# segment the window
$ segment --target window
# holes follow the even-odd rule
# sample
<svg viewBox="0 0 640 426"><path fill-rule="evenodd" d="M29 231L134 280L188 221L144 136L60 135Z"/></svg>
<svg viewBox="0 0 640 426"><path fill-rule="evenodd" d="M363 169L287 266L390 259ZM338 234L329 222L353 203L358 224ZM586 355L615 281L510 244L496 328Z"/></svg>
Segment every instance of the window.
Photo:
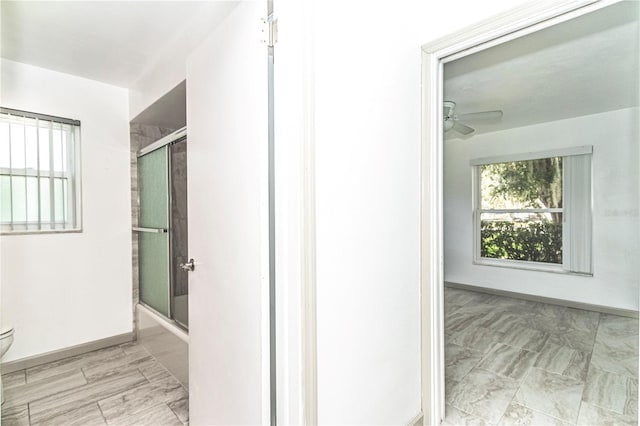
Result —
<svg viewBox="0 0 640 426"><path fill-rule="evenodd" d="M80 200L80 122L72 120L4 108L0 108L0 228L3 234L42 232L77 231L81 229Z"/></svg>
<svg viewBox="0 0 640 426"><path fill-rule="evenodd" d="M515 156L472 160L475 181L474 202L474 215L475 261L480 264L573 273L591 274L591 147L581 147L544 153L531 153Z"/></svg>

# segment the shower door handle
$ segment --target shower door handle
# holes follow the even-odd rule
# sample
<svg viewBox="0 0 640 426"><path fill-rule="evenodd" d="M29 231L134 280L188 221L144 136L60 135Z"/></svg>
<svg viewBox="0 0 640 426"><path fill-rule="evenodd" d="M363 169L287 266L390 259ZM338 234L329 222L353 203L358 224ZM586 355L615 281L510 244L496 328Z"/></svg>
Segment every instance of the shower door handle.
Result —
<svg viewBox="0 0 640 426"><path fill-rule="evenodd" d="M187 272L192 271L194 271L195 267L194 259L188 259L190 260L186 263L180 263L180 265L179 265L182 270Z"/></svg>
<svg viewBox="0 0 640 426"><path fill-rule="evenodd" d="M135 232L157 233L167 233L169 229L163 228L156 228L138 227L134 227L131 229Z"/></svg>

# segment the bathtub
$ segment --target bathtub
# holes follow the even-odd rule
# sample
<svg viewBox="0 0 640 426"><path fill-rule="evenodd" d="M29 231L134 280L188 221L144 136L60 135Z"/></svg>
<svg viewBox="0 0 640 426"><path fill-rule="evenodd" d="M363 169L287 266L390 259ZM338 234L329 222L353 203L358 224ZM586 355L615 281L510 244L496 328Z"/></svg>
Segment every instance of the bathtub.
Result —
<svg viewBox="0 0 640 426"><path fill-rule="evenodd" d="M158 314L152 310L141 304L137 304L136 309L137 325L136 330L138 343L142 345L162 364L188 389L188 380L189 376L188 367L188 351L189 337L187 332L181 328L174 322Z"/></svg>

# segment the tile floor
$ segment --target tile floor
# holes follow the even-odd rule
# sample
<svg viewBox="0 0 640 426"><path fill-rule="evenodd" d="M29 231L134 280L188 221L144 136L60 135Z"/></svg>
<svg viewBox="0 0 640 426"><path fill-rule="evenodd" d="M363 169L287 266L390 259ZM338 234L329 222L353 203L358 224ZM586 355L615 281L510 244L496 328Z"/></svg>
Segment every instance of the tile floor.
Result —
<svg viewBox="0 0 640 426"><path fill-rule="evenodd" d="M188 424L188 391L160 364L150 355L144 347L135 343L127 343L3 375L3 382L5 390L5 402L2 406L1 426L58 425L70 426L119 425L151 425L156 426L173 425L180 426Z"/></svg>
<svg viewBox="0 0 640 426"><path fill-rule="evenodd" d="M638 319L629 318L446 287L445 292L445 363L446 425L580 425L617 426L638 424Z"/></svg>

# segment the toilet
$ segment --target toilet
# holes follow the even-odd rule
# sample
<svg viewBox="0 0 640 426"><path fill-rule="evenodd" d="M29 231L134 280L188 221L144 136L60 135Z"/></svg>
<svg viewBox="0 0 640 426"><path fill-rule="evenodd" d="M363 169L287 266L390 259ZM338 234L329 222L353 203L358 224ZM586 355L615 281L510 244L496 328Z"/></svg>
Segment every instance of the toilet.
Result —
<svg viewBox="0 0 640 426"><path fill-rule="evenodd" d="M4 355L10 347L13 342L14 329L10 326L2 326L0 329L0 361ZM1 400L4 404L4 392L3 392L1 376L0 377L0 388Z"/></svg>

